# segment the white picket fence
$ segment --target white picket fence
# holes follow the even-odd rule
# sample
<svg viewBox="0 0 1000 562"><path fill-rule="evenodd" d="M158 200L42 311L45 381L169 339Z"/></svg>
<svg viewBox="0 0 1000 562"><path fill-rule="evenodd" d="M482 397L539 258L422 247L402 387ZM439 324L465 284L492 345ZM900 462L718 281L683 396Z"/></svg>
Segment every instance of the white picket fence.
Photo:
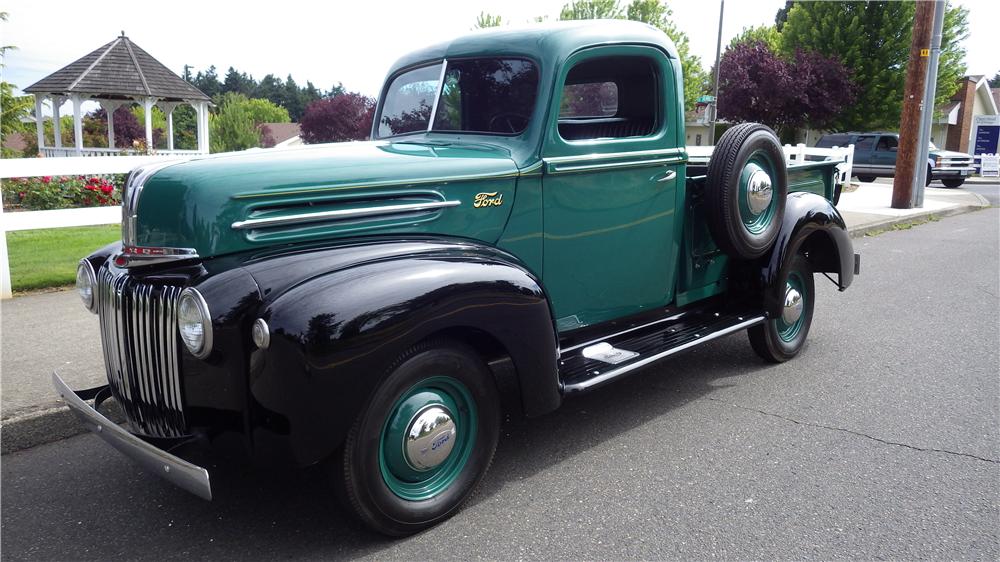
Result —
<svg viewBox="0 0 1000 562"><path fill-rule="evenodd" d="M9 159L0 159L0 182L8 178L85 175L118 174L126 173L139 166L168 159L186 159L176 154L136 156L97 156ZM121 221L121 207L109 207L9 213L3 213L0 199L0 299L11 297L11 282L6 237L6 231L102 224L112 224Z"/></svg>
<svg viewBox="0 0 1000 562"><path fill-rule="evenodd" d="M854 149L854 144L843 147L822 148L808 147L801 143L796 145L787 144L783 146L786 165L790 165L812 161L839 161L837 183L845 185L849 182L852 176ZM688 146L687 150L691 162L704 165L708 163L715 146Z"/></svg>

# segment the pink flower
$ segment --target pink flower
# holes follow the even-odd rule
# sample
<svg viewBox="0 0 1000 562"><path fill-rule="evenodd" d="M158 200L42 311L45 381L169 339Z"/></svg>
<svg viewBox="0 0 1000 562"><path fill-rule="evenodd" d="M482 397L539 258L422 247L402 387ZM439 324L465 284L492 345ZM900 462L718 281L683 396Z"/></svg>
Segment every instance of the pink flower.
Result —
<svg viewBox="0 0 1000 562"><path fill-rule="evenodd" d="M100 189L104 194L109 195L113 192L114 188L112 186L105 184L106 185L102 185Z"/></svg>
<svg viewBox="0 0 1000 562"><path fill-rule="evenodd" d="M46 184L50 183L51 179L51 176L45 176L43 177L42 178L42 182Z"/></svg>

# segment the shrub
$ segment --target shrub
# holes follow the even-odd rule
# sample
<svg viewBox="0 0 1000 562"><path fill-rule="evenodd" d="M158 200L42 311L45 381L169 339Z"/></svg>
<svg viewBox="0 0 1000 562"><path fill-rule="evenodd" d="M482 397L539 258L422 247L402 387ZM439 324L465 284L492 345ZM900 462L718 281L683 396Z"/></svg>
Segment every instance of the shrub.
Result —
<svg viewBox="0 0 1000 562"><path fill-rule="evenodd" d="M68 176L46 176L27 178L14 178L3 182L3 200L5 209L40 210L121 205L121 190L116 184L121 185L123 176L117 176L110 180L104 177Z"/></svg>
<svg viewBox="0 0 1000 562"><path fill-rule="evenodd" d="M375 104L375 100L353 92L312 102L306 109L301 121L302 138L307 144L330 142L339 142L367 139L371 131Z"/></svg>

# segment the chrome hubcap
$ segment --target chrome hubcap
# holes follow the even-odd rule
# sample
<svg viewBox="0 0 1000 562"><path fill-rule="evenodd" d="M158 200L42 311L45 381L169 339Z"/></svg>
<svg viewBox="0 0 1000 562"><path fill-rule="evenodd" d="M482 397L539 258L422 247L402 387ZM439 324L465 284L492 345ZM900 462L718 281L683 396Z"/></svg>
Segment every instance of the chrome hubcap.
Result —
<svg viewBox="0 0 1000 562"><path fill-rule="evenodd" d="M438 405L433 405L420 410L412 419L405 434L404 450L407 463L415 469L422 471L432 469L442 464L448 457L455 445L456 427L452 413L445 407Z"/></svg>
<svg viewBox="0 0 1000 562"><path fill-rule="evenodd" d="M751 176L748 182L747 189L747 203L749 208L755 215L761 213L768 208L771 202L773 193L771 180L768 174L763 170L757 169Z"/></svg>
<svg viewBox="0 0 1000 562"><path fill-rule="evenodd" d="M790 286L787 285L782 314L782 319L786 325L791 325L798 321L802 314L803 308L802 296L800 292Z"/></svg>

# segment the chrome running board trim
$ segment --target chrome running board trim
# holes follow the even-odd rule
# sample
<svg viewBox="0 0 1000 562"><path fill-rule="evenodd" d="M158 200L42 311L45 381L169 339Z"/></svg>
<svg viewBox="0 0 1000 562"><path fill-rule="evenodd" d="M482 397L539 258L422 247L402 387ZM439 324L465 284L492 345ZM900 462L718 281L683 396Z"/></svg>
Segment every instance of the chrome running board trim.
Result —
<svg viewBox="0 0 1000 562"><path fill-rule="evenodd" d="M618 368L612 369L602 374L577 383L563 385L563 393L580 392L616 378L668 356L685 350L698 345L761 323L767 319L763 316L758 316L721 330L708 334L697 339L628 364Z"/></svg>

